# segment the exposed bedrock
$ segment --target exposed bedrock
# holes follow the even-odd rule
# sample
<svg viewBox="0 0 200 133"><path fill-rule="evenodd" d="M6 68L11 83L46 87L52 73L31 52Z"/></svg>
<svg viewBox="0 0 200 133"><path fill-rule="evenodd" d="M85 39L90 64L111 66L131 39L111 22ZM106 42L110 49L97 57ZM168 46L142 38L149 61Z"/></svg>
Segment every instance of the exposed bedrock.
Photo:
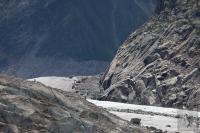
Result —
<svg viewBox="0 0 200 133"><path fill-rule="evenodd" d="M102 98L104 100L108 100L142 104L153 105L157 105L170 107L187 108L193 109L199 104L200 100L200 46L200 10L196 0L164 0L159 3L158 8L163 9L142 27L131 34L119 49L110 66L102 77L100 82L104 89L104 94Z"/></svg>

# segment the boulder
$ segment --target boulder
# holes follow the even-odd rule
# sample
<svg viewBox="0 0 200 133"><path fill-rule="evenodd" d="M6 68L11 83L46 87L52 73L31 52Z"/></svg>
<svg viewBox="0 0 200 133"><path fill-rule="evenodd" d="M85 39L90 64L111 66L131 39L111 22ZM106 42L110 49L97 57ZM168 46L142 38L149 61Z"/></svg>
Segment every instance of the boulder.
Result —
<svg viewBox="0 0 200 133"><path fill-rule="evenodd" d="M137 79L139 80L136 80L133 86L133 90L135 91L137 95L140 95L142 91L146 89L146 86L143 80Z"/></svg>
<svg viewBox="0 0 200 133"><path fill-rule="evenodd" d="M102 84L102 87L105 89L109 88L111 84L111 79L112 81L113 73L111 76L105 77L105 78Z"/></svg>
<svg viewBox="0 0 200 133"><path fill-rule="evenodd" d="M200 110L200 103L199 105L200 101L200 84L196 87L199 87L195 89L195 92L193 88L193 92L192 89L187 102L187 106L189 109L193 109L198 110L196 109Z"/></svg>
<svg viewBox="0 0 200 133"><path fill-rule="evenodd" d="M175 57L174 56L173 61L177 64L178 64L183 67L188 67L187 59L182 58L181 55L179 55Z"/></svg>
<svg viewBox="0 0 200 133"><path fill-rule="evenodd" d="M137 118L132 118L130 121L130 123L136 125L140 125L141 123L141 119Z"/></svg>
<svg viewBox="0 0 200 133"><path fill-rule="evenodd" d="M135 100L137 96L136 97L136 92L133 90L130 94L129 92L128 99L128 103L135 103Z"/></svg>
<svg viewBox="0 0 200 133"><path fill-rule="evenodd" d="M144 90L141 94L141 102L139 103L146 105L152 105L156 103L157 98L155 97L158 96L154 93L153 92L153 91L147 88L147 89Z"/></svg>
<svg viewBox="0 0 200 133"><path fill-rule="evenodd" d="M152 89L154 89L156 86L156 81L155 76L150 73L146 73L142 75L141 78L144 82L146 87Z"/></svg>
<svg viewBox="0 0 200 133"><path fill-rule="evenodd" d="M112 86L105 91L104 92L103 96L98 100L109 100L117 102L127 102L128 100L128 96L132 89L127 86L129 85L123 82L118 82L120 83L113 85L115 86Z"/></svg>
<svg viewBox="0 0 200 133"><path fill-rule="evenodd" d="M175 54L173 50L171 50L166 46L161 46L163 45L160 46L155 49L155 53L157 53L158 54L160 58L164 59L168 59L172 58ZM167 42L166 44L168 44Z"/></svg>
<svg viewBox="0 0 200 133"><path fill-rule="evenodd" d="M165 84L167 85L165 86L175 86L178 80L178 77L175 77L168 79L162 82Z"/></svg>
<svg viewBox="0 0 200 133"><path fill-rule="evenodd" d="M170 101L175 101L177 98L176 94L172 94L169 98Z"/></svg>
<svg viewBox="0 0 200 133"><path fill-rule="evenodd" d="M155 53L155 54L147 56L144 60L143 63L144 61L145 66L151 63L160 58L160 55L157 53Z"/></svg>
<svg viewBox="0 0 200 133"><path fill-rule="evenodd" d="M157 78L156 79L160 81L162 81L166 78L160 75L159 75L155 77Z"/></svg>

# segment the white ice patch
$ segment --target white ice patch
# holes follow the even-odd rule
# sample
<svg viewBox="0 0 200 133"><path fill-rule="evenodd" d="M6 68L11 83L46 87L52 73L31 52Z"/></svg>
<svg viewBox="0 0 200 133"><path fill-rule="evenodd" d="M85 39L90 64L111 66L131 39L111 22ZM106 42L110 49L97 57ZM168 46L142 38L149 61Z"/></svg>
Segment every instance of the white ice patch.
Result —
<svg viewBox="0 0 200 133"><path fill-rule="evenodd" d="M76 77L71 78L63 77L37 77L39 78L29 79L31 81L36 81L42 83L47 86L51 86L49 87L60 89L64 91L73 92L74 90L72 88L73 84L78 80Z"/></svg>
<svg viewBox="0 0 200 133"><path fill-rule="evenodd" d="M141 124L144 126L155 127L164 131L171 132L190 133L197 133L198 128L198 124L197 119L200 115L200 112L194 111L183 110L170 108L159 107L142 105L138 105L121 103L105 101L100 101L88 99L88 101L100 107L102 107L106 109L112 113L118 116L123 119L130 121L133 118L140 118L141 120ZM128 109L137 112L129 113L124 111ZM138 110L142 111L144 113L137 113ZM115 111L117 110L122 110L120 111ZM176 117L179 116L180 118Z"/></svg>

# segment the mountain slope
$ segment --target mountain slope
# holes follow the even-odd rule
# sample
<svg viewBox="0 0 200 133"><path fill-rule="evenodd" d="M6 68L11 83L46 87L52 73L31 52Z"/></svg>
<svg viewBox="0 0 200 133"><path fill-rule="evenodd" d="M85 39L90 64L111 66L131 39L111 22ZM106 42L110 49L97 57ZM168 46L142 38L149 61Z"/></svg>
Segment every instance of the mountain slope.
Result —
<svg viewBox="0 0 200 133"><path fill-rule="evenodd" d="M33 1L31 0L23 1L11 0L9 1L0 1L0 27L1 31L0 36L0 50L1 54L0 59L0 70L3 72L13 74L24 77L32 77L50 75L58 75L83 74L94 74L102 71L111 59L119 45L131 31L135 29L146 21L153 13L154 7L153 0L147 2L144 0L126 0L125 2L120 0L105 0L101 1L97 0L88 0L83 2L82 0L42 0L44 1L37 0ZM61 66L63 67L58 71L55 70Z"/></svg>
<svg viewBox="0 0 200 133"><path fill-rule="evenodd" d="M4 76L0 76L0 132L19 133L25 132L28 133L67 133L124 133L141 133L146 131L142 129L129 124L121 119L107 112L103 109L99 108L83 99L73 94L70 94L60 90L47 87L42 84L34 82L27 81L11 77Z"/></svg>
<svg viewBox="0 0 200 133"><path fill-rule="evenodd" d="M119 49L110 66L102 77L100 82L104 89L104 95L102 99L125 102L173 107L178 107L183 108L187 107L192 109L199 104L200 80L200 41L199 37L200 33L200 13L198 0L161 0L163 1L158 1L156 11L158 15L154 17L140 28L133 33L129 37Z"/></svg>

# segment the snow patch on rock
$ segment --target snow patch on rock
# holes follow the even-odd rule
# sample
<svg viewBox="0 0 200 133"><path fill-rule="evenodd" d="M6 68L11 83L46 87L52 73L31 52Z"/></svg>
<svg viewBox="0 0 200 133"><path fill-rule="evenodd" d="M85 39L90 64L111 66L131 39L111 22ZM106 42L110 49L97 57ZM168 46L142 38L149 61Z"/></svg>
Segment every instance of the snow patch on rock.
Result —
<svg viewBox="0 0 200 133"><path fill-rule="evenodd" d="M55 88L60 89L64 91L68 91L73 92L74 90L72 88L74 84L78 79L79 78L74 77L70 78L66 77L59 77L53 76L51 77L40 77L32 79L28 79L31 81L34 81L42 83L47 86L49 86Z"/></svg>

